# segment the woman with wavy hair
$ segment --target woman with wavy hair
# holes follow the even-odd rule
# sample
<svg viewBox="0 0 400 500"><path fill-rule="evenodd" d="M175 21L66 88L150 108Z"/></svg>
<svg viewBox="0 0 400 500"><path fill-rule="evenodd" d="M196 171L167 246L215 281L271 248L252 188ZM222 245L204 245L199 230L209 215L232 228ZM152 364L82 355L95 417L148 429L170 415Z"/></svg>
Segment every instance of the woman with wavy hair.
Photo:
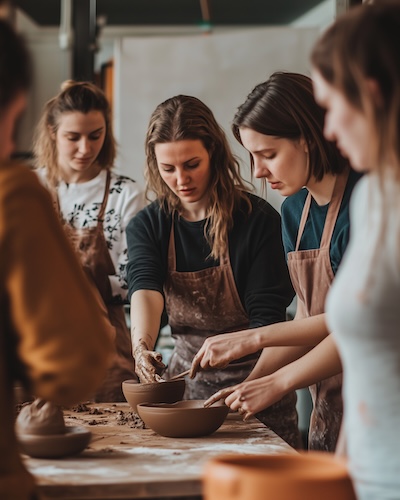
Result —
<svg viewBox="0 0 400 500"><path fill-rule="evenodd" d="M224 133L208 107L197 98L179 95L160 104L152 114L146 136L147 176L147 190L155 194L156 199L130 222L127 229L129 260L127 268L131 306L132 338L136 372L142 382L158 381L164 367L160 354L154 351L162 313L165 305L175 345L167 371L167 378L190 368L194 356L207 337L284 320L286 309L294 296L284 257L281 235L280 216L266 201L250 193L240 174L239 166L229 147ZM259 352L233 362L224 369L200 372L195 380L188 380L185 398L190 399L204 399L220 388L243 380L249 373L257 360ZM295 447L299 444L295 393L291 392L267 411L262 420L278 434Z"/></svg>
<svg viewBox="0 0 400 500"><path fill-rule="evenodd" d="M66 81L57 95L46 103L43 115L37 127L34 148L38 176L52 194L56 210L88 276L98 290L107 308L109 318L116 330L116 354L114 362L103 385L94 396L96 401L125 401L121 387L122 381L135 377L132 356L129 330L126 324L123 305L127 295L127 284L125 278L125 268L127 261L127 247L125 231L128 222L144 205L144 198L136 183L128 177L115 173L113 169L116 152L116 143L113 135L110 106L106 97L100 88L89 82Z"/></svg>

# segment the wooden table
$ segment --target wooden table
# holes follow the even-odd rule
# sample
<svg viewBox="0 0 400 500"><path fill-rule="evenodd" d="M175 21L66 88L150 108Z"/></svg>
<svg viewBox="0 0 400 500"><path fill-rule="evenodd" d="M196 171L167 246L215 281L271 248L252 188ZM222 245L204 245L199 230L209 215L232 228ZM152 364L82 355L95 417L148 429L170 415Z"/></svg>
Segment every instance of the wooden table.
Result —
<svg viewBox="0 0 400 500"><path fill-rule="evenodd" d="M46 499L95 499L180 498L201 498L201 477L203 466L208 459L222 453L264 454L287 453L297 453L288 444L256 419L244 423L237 414L229 414L226 420L219 430L210 436L190 439L173 439L160 436L149 429L137 428L132 419L133 415L128 404L103 404L89 405L64 412L67 425L85 425L92 431L93 437L89 447L79 455L62 459L41 459L25 458L26 466L36 478L40 492Z"/></svg>

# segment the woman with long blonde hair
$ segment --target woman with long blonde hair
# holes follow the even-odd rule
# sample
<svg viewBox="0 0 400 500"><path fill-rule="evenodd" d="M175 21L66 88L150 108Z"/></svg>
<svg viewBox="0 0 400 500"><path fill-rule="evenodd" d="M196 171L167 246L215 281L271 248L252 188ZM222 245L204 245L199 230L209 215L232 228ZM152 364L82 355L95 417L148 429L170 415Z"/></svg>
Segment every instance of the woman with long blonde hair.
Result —
<svg viewBox="0 0 400 500"><path fill-rule="evenodd" d="M94 395L96 402L125 401L121 387L123 380L135 377L129 331L125 321L124 304L127 294L127 286L125 278L125 268L127 261L127 247L125 229L129 221L144 205L144 198L136 183L128 177L115 173L113 169L116 152L116 145L112 129L110 106L102 90L90 82L65 81L58 95L47 102L37 129L34 148L38 176L52 194L56 210L88 276L96 286L106 306L110 320L116 330L116 354L114 362L103 385Z"/></svg>

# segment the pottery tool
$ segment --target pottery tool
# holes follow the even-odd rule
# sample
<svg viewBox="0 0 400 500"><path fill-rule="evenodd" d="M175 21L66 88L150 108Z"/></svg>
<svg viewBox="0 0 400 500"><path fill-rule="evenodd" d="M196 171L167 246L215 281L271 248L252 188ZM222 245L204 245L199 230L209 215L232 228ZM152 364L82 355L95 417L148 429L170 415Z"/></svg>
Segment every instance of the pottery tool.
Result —
<svg viewBox="0 0 400 500"><path fill-rule="evenodd" d="M190 369L188 369L168 379L168 381L170 381L178 379L183 377L189 374L190 373Z"/></svg>

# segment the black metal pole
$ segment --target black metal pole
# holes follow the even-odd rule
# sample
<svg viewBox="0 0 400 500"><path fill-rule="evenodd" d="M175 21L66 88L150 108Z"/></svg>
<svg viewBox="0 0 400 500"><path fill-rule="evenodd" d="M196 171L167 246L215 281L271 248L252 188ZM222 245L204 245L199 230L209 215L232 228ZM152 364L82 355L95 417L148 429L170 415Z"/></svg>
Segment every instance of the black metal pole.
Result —
<svg viewBox="0 0 400 500"><path fill-rule="evenodd" d="M73 79L81 81L85 80L94 81L94 58L96 47L96 0L73 0L73 6L72 19L74 35L73 52Z"/></svg>

